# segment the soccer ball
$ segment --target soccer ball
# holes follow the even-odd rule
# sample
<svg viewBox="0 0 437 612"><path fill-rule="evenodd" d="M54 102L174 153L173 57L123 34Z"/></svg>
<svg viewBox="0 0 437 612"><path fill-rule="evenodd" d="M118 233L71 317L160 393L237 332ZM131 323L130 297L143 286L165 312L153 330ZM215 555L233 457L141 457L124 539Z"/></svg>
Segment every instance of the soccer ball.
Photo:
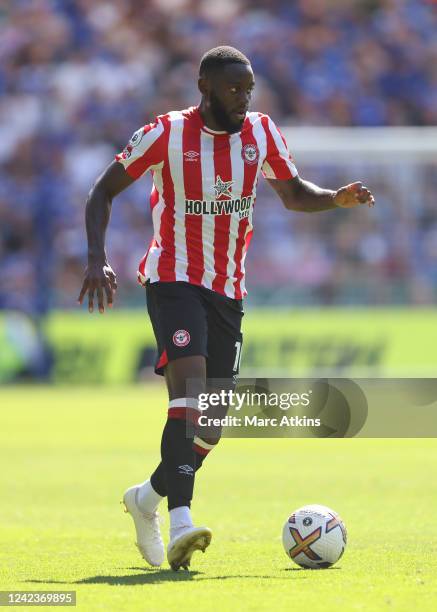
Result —
<svg viewBox="0 0 437 612"><path fill-rule="evenodd" d="M347 540L347 534L345 526L338 514L326 506L314 504L301 507L291 514L284 525L282 535L283 545L286 553L295 563L304 568L318 569L330 567L340 559L344 552Z"/></svg>

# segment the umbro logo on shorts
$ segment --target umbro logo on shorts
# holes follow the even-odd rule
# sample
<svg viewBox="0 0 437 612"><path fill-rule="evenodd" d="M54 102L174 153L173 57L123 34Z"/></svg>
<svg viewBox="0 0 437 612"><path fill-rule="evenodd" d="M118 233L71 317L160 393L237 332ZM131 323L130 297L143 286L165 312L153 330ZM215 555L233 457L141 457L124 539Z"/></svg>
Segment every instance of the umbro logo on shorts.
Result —
<svg viewBox="0 0 437 612"><path fill-rule="evenodd" d="M179 473L184 474L188 476L192 476L194 472L193 467L188 465L189 464L183 464L185 465L178 466Z"/></svg>
<svg viewBox="0 0 437 612"><path fill-rule="evenodd" d="M173 343L178 347L183 347L188 345L190 341L190 335L188 331L186 330L180 329L182 330L177 330L173 335Z"/></svg>

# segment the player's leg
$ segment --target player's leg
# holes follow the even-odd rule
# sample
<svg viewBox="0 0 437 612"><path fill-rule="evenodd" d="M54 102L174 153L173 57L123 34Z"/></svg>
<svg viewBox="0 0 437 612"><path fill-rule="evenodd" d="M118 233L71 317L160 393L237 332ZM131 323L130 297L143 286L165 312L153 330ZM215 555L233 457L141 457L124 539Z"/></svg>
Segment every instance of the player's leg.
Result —
<svg viewBox="0 0 437 612"><path fill-rule="evenodd" d="M178 526L178 521L171 520L175 516L180 516L183 525L192 524L189 515L189 510L193 493L195 468L195 453L193 447L195 427L199 413L197 396L204 391L206 378L206 358L202 355L196 355L179 358L168 363L165 368L165 375L169 396L168 418L164 429L161 444L161 453L163 472L172 531Z"/></svg>
<svg viewBox="0 0 437 612"><path fill-rule="evenodd" d="M188 380L195 378L200 382L189 394L197 397L199 393L216 389L226 389L233 388L236 374L238 373L242 339L241 332L241 321L243 314L242 305L240 301L233 300L199 287L196 292L202 295L207 319L207 353L205 373L205 378L200 377L193 372L183 371L174 363L177 369L168 371L176 373L176 377L167 375L170 397L180 394ZM193 528L180 529L182 535L178 537L175 530L168 548L168 558L172 567L176 569L180 566L186 567L189 563L193 551L197 549L204 550L209 543L212 533L206 528ZM193 457L195 449L200 459L196 460L196 468L200 467L206 454L198 451L205 450L211 450L220 440L221 428L207 429L204 433L197 427L196 437L192 439ZM173 495L163 454L163 463L170 508ZM214 409L214 416L223 417L227 411L227 406L222 406ZM179 507L170 511L170 515L181 512L181 519L190 509L186 507ZM211 380L213 387L205 386L206 378L219 380L219 387ZM180 503L182 497L174 501ZM172 386L173 381L177 387Z"/></svg>
<svg viewBox="0 0 437 612"><path fill-rule="evenodd" d="M208 334L205 378L193 367L192 372L186 368L192 365L181 360L169 364L167 378L170 397L177 397L185 387L187 380L195 378L202 382L189 394L197 396L204 391L210 392L233 389L239 369L242 342L241 323L243 312L241 301L231 300L207 290L201 289L204 294L204 300L207 305L207 316ZM188 507L178 507L170 511L172 526L170 543L168 549L168 559L173 569L189 566L192 553L198 549L205 550L211 540L211 532L208 528L177 527L177 521L188 522L191 518ZM207 455L219 442L221 435L221 426L201 428L198 424L193 440L189 435L195 461L195 470L199 469ZM163 496L167 493L169 500L169 508L175 504L182 503L183 498L179 496L174 499L163 454L163 461L152 476L150 486L160 490ZM208 407L207 416L222 418L226 415L228 406L224 404L220 406ZM173 490L177 492L176 485Z"/></svg>
<svg viewBox="0 0 437 612"><path fill-rule="evenodd" d="M192 445L194 434L194 423L198 418L197 395L204 391L206 375L207 339L207 316L204 303L197 287L184 283L158 283L148 287L148 308L158 345L160 356L155 372L165 374L169 398L168 417L163 433L161 452L165 486L168 497L168 507L170 511L177 507L189 507L193 489L195 465ZM162 490L157 484L157 489ZM186 384L190 381L190 387Z"/></svg>
<svg viewBox="0 0 437 612"><path fill-rule="evenodd" d="M208 386L204 391L211 392L219 392L225 385L227 390L235 387L235 379L239 372L242 342L241 325L243 314L242 301L230 299L202 288L202 293L209 305L207 313L208 335L207 349L208 357L206 361ZM221 435L221 427L210 427L208 428L197 428L193 441L193 446L195 453L195 471L199 470L206 458L219 442ZM167 495L167 489L162 461L152 475L149 484L154 493L158 493L160 500ZM208 409L207 416L221 418L226 416L228 406L224 405ZM154 498L152 493L151 497L152 503Z"/></svg>
<svg viewBox="0 0 437 612"><path fill-rule="evenodd" d="M170 521L170 543L178 545L169 559L173 569L188 566L193 552L197 549L205 549L209 543L211 535L208 529L194 527L190 510L193 493L196 456L193 446L194 426L197 416L197 394L203 391L206 377L206 365L204 356L199 355L179 358L166 364L164 370L169 396L168 417L162 434L161 445L161 461L151 478L141 485L136 485L128 490L125 495L125 502L134 517L135 507L142 513L137 522L137 545L145 559L153 565L159 565L163 562L164 549L160 534L152 522L157 519L157 509L160 502L167 496ZM191 380L190 397L187 397L187 380ZM129 497L134 498L135 504L129 504Z"/></svg>
<svg viewBox="0 0 437 612"><path fill-rule="evenodd" d="M190 380L190 395L197 395L205 390L206 368L206 362L205 357L201 356L193 356L195 357L183 358L170 363L166 367L164 373L166 380L170 400L175 400L186 393L186 380ZM161 500L168 495L167 485L167 481L162 460L153 473L150 478L150 484L154 492L159 494ZM196 445L192 442L192 449L194 452L194 462L193 466L195 472L200 467L204 457L204 453L198 453ZM193 388L195 381L199 381L198 389ZM173 500L169 500L169 506L174 504ZM175 401L170 401L174 407ZM192 440L195 441L195 433Z"/></svg>
<svg viewBox="0 0 437 612"><path fill-rule="evenodd" d="M216 439L202 439L195 433L193 440L193 448L195 456L195 473L202 467L204 461L217 442ZM161 461L151 476L149 483L155 493L159 495L158 502L162 501L163 498L167 496L167 488L165 478L163 463Z"/></svg>
<svg viewBox="0 0 437 612"><path fill-rule="evenodd" d="M204 290L208 305L208 341L207 348L208 352L207 367L207 392L216 392L233 390L235 387L240 365L242 341L241 324L244 313L242 301L229 298L222 295ZM211 450L215 448L220 440L222 431L221 426L197 427L194 443L198 454L203 454L203 460ZM208 417L222 419L227 415L228 405L224 402L222 405L209 407L206 413ZM201 459L199 467L203 464Z"/></svg>
<svg viewBox="0 0 437 612"><path fill-rule="evenodd" d="M155 508L167 495L167 487L163 462L161 461L153 473L148 481L144 484L141 495L144 495L145 503L148 499L152 505L156 503ZM194 452L194 469L196 473L202 466L204 461L210 452L216 445L220 436L206 435L201 438L195 430L192 447Z"/></svg>
<svg viewBox="0 0 437 612"><path fill-rule="evenodd" d="M205 313L202 302L194 289L184 283L157 283L148 287L147 295L149 312L157 341L160 357L156 367L156 373L165 373L169 396L168 418L163 433L161 446L163 486L155 483L155 488L149 481L131 488L125 493L125 503L133 517L137 509L145 518L142 523L147 522L147 517L156 517L157 506L164 496L160 494L164 485L168 497L171 525L171 539L184 530L193 529L190 513L190 506L194 483L195 459L193 448L193 422L197 415L197 395L204 387L206 372L205 362L207 329ZM137 543L145 559L151 562L150 551L161 549L160 555L153 554L155 561L163 556L159 530L149 529L139 534L137 519ZM197 388L192 386L188 398L186 384L188 379L197 381ZM134 497L135 504L126 502L126 496Z"/></svg>
<svg viewBox="0 0 437 612"><path fill-rule="evenodd" d="M170 541L168 547L168 560L172 568L176 570L180 567L188 568L194 550L205 550L211 539L210 529L203 527L194 527L190 509L193 492L196 461L193 443L196 422L199 414L197 397L205 390L206 370L206 359L202 354L170 361L164 370L169 394L169 405L168 418L163 433L161 447L162 465L167 494L170 523Z"/></svg>

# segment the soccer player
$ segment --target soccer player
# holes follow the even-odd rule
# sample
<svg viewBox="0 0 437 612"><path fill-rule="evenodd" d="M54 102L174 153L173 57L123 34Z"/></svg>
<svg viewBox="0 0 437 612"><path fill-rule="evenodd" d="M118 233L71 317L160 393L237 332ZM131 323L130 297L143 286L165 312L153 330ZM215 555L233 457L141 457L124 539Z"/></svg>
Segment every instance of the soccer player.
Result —
<svg viewBox="0 0 437 612"><path fill-rule="evenodd" d="M153 172L153 186L150 199L154 230L153 240L139 265L138 279L145 286L148 310L159 352L155 372L165 376L169 397L168 416L161 440L161 461L149 479L128 489L124 495L124 505L134 520L138 549L151 566L160 566L164 559L164 548L159 527L157 507L166 496L170 517L170 541L166 552L172 569L188 568L193 552L209 545L212 533L207 527L194 527L190 511L195 474L220 437L201 437L195 427L198 414L198 394L204 391L207 379L233 379L238 374L242 339L240 327L243 314L242 300L245 294L244 262L252 234L252 220L258 176L262 173L288 210L311 212L375 204L373 196L359 181L333 191L320 188L299 176L283 137L270 117L258 112L248 112L255 81L250 62L244 54L232 47L222 46L209 50L201 60L198 84L201 95L200 104L184 110L168 112L135 132L126 147L106 169L90 191L86 207L86 226L88 242L88 264L78 300L80 304L88 293L88 309L92 313L96 295L99 312L105 312L104 295L111 308L117 280L105 253L105 232L109 221L113 198L147 171ZM188 379L199 383L187 393Z"/></svg>

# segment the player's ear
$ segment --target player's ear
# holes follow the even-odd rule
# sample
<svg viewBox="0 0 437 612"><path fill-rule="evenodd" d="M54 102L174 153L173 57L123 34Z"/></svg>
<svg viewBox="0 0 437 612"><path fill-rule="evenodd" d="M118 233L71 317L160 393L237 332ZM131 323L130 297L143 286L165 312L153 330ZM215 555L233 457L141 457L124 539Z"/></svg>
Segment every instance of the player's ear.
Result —
<svg viewBox="0 0 437 612"><path fill-rule="evenodd" d="M208 79L204 76L200 76L198 80L198 86L199 90L202 95L203 96L208 95L209 91L209 84Z"/></svg>

